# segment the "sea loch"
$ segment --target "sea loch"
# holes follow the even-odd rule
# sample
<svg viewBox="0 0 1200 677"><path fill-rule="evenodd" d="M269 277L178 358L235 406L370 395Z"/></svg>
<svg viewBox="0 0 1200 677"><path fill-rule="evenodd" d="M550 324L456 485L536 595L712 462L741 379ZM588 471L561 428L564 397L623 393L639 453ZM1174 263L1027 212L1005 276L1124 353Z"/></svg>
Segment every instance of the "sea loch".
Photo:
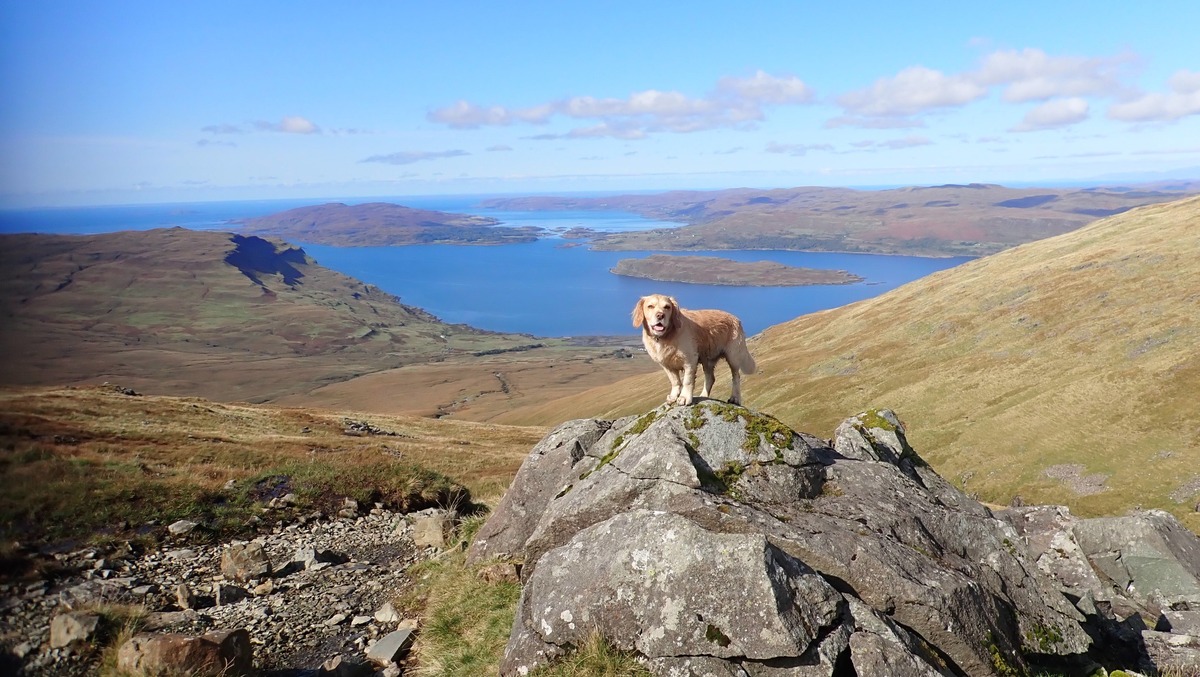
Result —
<svg viewBox="0 0 1200 677"><path fill-rule="evenodd" d="M534 243L482 247L445 245L341 248L298 243L321 264L381 288L450 322L468 324L483 329L551 337L634 334L629 314L637 298L648 293L673 294L684 307L725 309L740 315L749 335L798 316L866 299L969 259L771 251L688 252L745 261L768 260L799 267L846 270L865 278L860 284L795 287L735 287L662 282L613 275L609 270L622 258L646 256L652 252L599 252L553 234L576 226L607 232L675 226L620 212L501 212L473 207L481 197L424 196L345 200L299 200L115 206L83 208L0 211L0 232L93 233L178 226L196 229L232 229L229 221L272 213L299 206L334 201L348 202L388 201L413 207L493 216L508 226L540 226L551 235Z"/></svg>

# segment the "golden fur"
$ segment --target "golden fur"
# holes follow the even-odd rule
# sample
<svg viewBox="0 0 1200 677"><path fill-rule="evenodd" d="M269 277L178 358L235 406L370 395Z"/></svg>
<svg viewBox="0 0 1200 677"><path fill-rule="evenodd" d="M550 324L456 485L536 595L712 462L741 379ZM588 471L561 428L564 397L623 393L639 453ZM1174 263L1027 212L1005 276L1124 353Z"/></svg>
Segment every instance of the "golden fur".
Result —
<svg viewBox="0 0 1200 677"><path fill-rule="evenodd" d="M632 313L633 326L642 328L643 343L648 354L664 369L672 386L666 402L689 406L692 402L697 365L703 366L706 381L699 397L709 398L715 380L714 367L718 360L725 359L732 373L732 392L729 402L741 405L740 375L754 373L757 366L746 345L742 324L736 316L722 310L684 310L673 297L655 294L640 298Z"/></svg>

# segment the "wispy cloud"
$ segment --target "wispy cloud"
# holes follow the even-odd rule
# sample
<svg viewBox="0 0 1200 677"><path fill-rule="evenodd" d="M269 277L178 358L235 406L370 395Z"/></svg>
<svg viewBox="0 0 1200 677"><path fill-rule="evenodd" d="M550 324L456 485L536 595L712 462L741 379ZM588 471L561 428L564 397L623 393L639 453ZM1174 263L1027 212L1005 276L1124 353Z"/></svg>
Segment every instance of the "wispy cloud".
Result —
<svg viewBox="0 0 1200 677"><path fill-rule="evenodd" d="M321 128L303 116L285 116L278 122L259 120L248 123L249 131L245 126L228 123L221 123L204 126L201 131L213 134L244 134L251 130L255 131L287 133L292 134L322 134ZM335 130L335 133L359 133L359 130Z"/></svg>
<svg viewBox="0 0 1200 677"><path fill-rule="evenodd" d="M784 154L797 157L806 155L809 151L814 150L832 151L835 148L830 144L787 144L775 142L769 142L764 150L769 153Z"/></svg>
<svg viewBox="0 0 1200 677"><path fill-rule="evenodd" d="M1089 104L1085 99L1078 97L1072 97L1063 99L1054 99L1038 106L1028 112L1021 123L1011 129L1016 132L1028 132L1059 128L1075 124L1088 118L1089 110Z"/></svg>
<svg viewBox="0 0 1200 677"><path fill-rule="evenodd" d="M902 138L880 141L868 140L851 143L853 147L866 151L887 150L897 150L929 145L933 145L932 141L926 137L914 135Z"/></svg>
<svg viewBox="0 0 1200 677"><path fill-rule="evenodd" d="M1131 100L1113 105L1108 109L1108 117L1117 120L1133 122L1172 122L1188 116L1200 114L1200 72L1180 70L1171 77L1168 83L1170 91L1163 93L1145 93Z"/></svg>
<svg viewBox="0 0 1200 677"><path fill-rule="evenodd" d="M926 127L926 123L919 119L903 117L899 118L872 118L856 116L839 116L826 121L823 126L827 129L843 127L854 127L872 129L889 129L922 128Z"/></svg>
<svg viewBox="0 0 1200 677"><path fill-rule="evenodd" d="M405 151L382 155L371 156L360 161L364 163L379 163L397 165L404 165L429 160L470 155L467 151L453 150L432 152L428 151Z"/></svg>
<svg viewBox="0 0 1200 677"><path fill-rule="evenodd" d="M237 147L237 143L231 141L203 138L196 142L196 145L200 147Z"/></svg>
<svg viewBox="0 0 1200 677"><path fill-rule="evenodd" d="M556 118L594 122L561 134L544 134L529 138L539 139L580 138L598 138L641 139L652 133L685 133L720 128L736 128L750 126L765 118L765 107L811 103L814 97L811 88L794 75L774 76L760 70L748 77L724 77L717 82L712 92L703 97L692 97L677 91L646 90L634 93L625 98L603 98L591 96L578 96L523 108L479 105L462 100L430 112L427 117L430 121L460 129L519 124L545 124Z"/></svg>
<svg viewBox="0 0 1200 677"><path fill-rule="evenodd" d="M276 123L264 121L255 121L253 124L256 129L263 131L269 131L293 134L317 134L321 132L320 128L308 119L300 116L284 116L280 122Z"/></svg>
<svg viewBox="0 0 1200 677"><path fill-rule="evenodd" d="M491 152L502 152L511 151L514 149L510 146L505 144L499 144L488 147L484 150Z"/></svg>

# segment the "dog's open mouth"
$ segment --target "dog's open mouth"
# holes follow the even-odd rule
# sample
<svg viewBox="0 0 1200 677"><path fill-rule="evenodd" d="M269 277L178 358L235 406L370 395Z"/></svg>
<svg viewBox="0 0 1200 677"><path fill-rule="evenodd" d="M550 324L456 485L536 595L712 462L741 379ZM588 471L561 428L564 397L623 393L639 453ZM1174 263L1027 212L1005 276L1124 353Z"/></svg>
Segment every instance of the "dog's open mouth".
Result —
<svg viewBox="0 0 1200 677"><path fill-rule="evenodd" d="M651 329L656 333L661 333L665 332L666 327L663 323L659 322L652 325Z"/></svg>

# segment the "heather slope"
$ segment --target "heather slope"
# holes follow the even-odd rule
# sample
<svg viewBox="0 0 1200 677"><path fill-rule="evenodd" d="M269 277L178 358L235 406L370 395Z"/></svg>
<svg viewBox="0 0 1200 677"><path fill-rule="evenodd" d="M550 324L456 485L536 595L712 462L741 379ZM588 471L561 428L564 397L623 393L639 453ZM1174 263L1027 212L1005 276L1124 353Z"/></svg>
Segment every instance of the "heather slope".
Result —
<svg viewBox="0 0 1200 677"><path fill-rule="evenodd" d="M221 400L264 400L287 393L302 392L363 373L414 363L492 350L509 349L532 342L528 336L494 334L459 325L449 325L379 289L320 266L300 249L280 241L216 232L197 232L177 228L87 236L9 235L0 237L0 349L5 354L0 385L52 385L113 380L152 393L198 395Z"/></svg>
<svg viewBox="0 0 1200 677"><path fill-rule="evenodd" d="M1083 515L1117 514L1135 506L1169 509L1194 530L1200 530L1200 413L1194 402L1200 390L1200 197L1139 208L1050 239L1023 245L928 277L867 301L803 317L768 329L751 341L760 371L744 383L747 403L799 429L830 432L846 412L888 406L905 418L911 441L943 476L988 502L1064 503ZM511 413L507 422L543 423L583 416L627 414L646 410L665 395L666 381L645 357L646 375L536 409ZM727 396L728 381L719 368L716 396Z"/></svg>

